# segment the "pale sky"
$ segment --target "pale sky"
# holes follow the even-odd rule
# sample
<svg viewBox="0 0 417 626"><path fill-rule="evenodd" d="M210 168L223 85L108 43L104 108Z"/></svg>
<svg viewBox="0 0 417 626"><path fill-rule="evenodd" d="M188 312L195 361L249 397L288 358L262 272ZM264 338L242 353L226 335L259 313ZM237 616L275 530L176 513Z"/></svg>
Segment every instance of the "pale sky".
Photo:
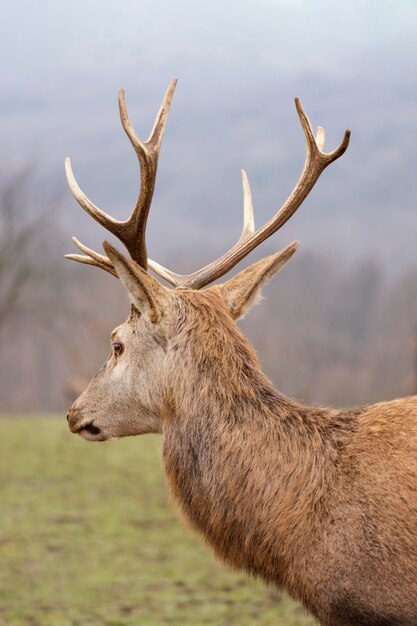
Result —
<svg viewBox="0 0 417 626"><path fill-rule="evenodd" d="M349 261L367 254L376 255L387 263L417 262L417 213L416 166L417 103L416 70L417 0L384 1L279 0L204 2L193 1L75 0L71 2L15 0L2 6L0 24L0 110L1 164L4 170L35 155L47 181L62 188L66 223L94 242L104 238L98 226L91 226L65 188L63 158L70 154L78 180L95 202L121 218L129 213L138 185L136 161L118 120L117 89L125 86L131 119L139 132L147 135L170 77L180 77L162 150L155 202L150 219L150 249L158 249L160 259L171 250L197 246L206 241L222 250L239 233L241 216L240 168L244 166L251 180L258 223L269 218L290 191L304 164L304 146L292 100L299 95L314 124L326 127L329 151L341 140L345 127L352 129L352 142L347 154L322 176L308 201L274 241L275 248L297 238L305 249L319 247L333 249Z"/></svg>

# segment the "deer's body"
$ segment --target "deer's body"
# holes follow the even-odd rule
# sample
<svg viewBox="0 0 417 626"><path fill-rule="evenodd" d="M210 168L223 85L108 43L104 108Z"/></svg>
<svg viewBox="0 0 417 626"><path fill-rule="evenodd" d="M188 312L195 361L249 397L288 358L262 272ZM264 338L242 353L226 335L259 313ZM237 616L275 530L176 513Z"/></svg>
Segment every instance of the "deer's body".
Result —
<svg viewBox="0 0 417 626"><path fill-rule="evenodd" d="M148 273L144 233L156 176L159 147L176 81L171 83L149 139L145 143L138 138L127 116L123 91L120 96L121 120L138 156L142 173L141 191L131 217L123 223L115 220L96 207L77 186L68 160L67 175L72 191L83 208L127 245L133 260L129 260L105 242L105 257L74 240L86 256L69 255L75 260L97 266L120 278L133 304L131 318L112 333L110 358L72 406L67 418L72 432L94 441L153 432L163 433L163 459L170 487L187 521L202 534L224 562L285 588L314 614L323 626L417 626L417 398L409 398L349 411L306 407L277 393L261 370L255 353L234 323L255 301L262 286L285 264L296 250L297 242L243 270L225 283L200 290L221 276L292 216L323 170L346 151L349 139L348 130L339 148L330 153L323 152L324 130L319 128L316 137L299 102L295 102L308 145L304 170L292 194L273 218L255 232L249 186L244 173L244 227L239 241L217 261L188 276L180 276L152 262L151 268L177 288L169 290Z"/></svg>
<svg viewBox="0 0 417 626"><path fill-rule="evenodd" d="M187 324L182 331L188 339L177 343L187 354L173 353L173 360L190 365L187 369L172 368L177 374L173 382L176 390L171 417L163 422L163 457L169 483L175 498L188 522L203 535L219 557L233 567L246 570L286 589L303 603L326 625L417 625L417 398L409 398L350 411L340 411L305 407L277 393L261 371L253 349L221 312L221 305L208 295L194 313L199 320L198 336L194 337ZM221 333L209 330L221 327Z"/></svg>

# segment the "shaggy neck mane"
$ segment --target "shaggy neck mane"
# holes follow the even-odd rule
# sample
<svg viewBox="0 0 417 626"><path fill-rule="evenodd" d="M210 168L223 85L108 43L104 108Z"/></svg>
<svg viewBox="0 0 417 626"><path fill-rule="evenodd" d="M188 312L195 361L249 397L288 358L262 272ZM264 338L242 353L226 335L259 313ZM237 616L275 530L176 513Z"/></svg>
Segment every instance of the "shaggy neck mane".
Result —
<svg viewBox="0 0 417 626"><path fill-rule="evenodd" d="M164 461L171 489L187 521L204 536L224 561L278 584L286 584L294 594L305 600L305 591L297 586L297 572L306 573L309 552L320 539L327 514L327 501L337 479L338 458L349 428L349 420L335 411L305 407L277 392L260 368L256 353L232 321L216 293L207 291L191 298L184 292L181 302L183 309L178 334L170 349L173 397L172 415L164 424ZM309 545L305 546L305 536L309 536Z"/></svg>

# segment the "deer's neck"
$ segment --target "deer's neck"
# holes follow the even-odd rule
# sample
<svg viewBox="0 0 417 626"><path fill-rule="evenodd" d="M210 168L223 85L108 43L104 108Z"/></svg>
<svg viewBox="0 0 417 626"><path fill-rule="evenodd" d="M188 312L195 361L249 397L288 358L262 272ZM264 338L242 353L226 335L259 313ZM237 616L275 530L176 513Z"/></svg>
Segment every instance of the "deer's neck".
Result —
<svg viewBox="0 0 417 626"><path fill-rule="evenodd" d="M238 334L229 350L224 342L220 352L200 348L187 359L181 357L181 363L188 363L176 376L176 400L172 414L164 426L164 461L171 489L186 518L212 545L218 555L234 567L243 568L276 583L290 585L294 564L308 558L307 552L319 537L335 475L339 430L336 439L329 424L337 413L304 407L276 392L260 369L255 353L246 340Z"/></svg>

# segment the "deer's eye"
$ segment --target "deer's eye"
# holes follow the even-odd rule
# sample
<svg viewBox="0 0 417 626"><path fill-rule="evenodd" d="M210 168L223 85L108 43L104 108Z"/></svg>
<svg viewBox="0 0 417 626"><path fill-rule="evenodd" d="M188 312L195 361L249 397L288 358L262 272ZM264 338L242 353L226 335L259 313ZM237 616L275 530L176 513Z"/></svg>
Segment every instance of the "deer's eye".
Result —
<svg viewBox="0 0 417 626"><path fill-rule="evenodd" d="M112 346L113 352L115 356L119 356L123 353L124 349L124 348L123 344L119 342L116 342L112 344Z"/></svg>

